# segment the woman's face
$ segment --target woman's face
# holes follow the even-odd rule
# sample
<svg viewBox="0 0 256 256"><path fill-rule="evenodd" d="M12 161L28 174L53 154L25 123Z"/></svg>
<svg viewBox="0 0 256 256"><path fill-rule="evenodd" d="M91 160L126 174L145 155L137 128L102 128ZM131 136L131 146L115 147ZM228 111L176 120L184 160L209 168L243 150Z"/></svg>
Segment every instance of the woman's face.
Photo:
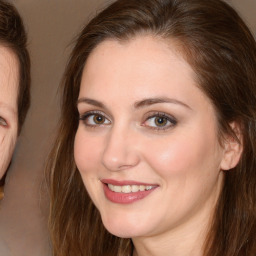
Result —
<svg viewBox="0 0 256 256"><path fill-rule="evenodd" d="M0 45L0 156L1 154L0 163L0 179L7 169L11 159L17 137L18 119L17 99L18 95L18 80L19 74L18 61L14 53L9 49Z"/></svg>
<svg viewBox="0 0 256 256"><path fill-rule="evenodd" d="M120 42L108 40L100 44L91 54L84 68L78 102L80 120L75 140L75 160L86 188L89 194L100 213L105 227L112 233L121 237L130 237L153 236L181 229L194 229L208 220L219 194L222 183L223 175L221 170L224 159L225 152L218 142L217 123L214 108L208 99L198 88L194 79L195 75L192 69L179 54L171 43L167 44L162 40L148 36L141 36L126 42Z"/></svg>

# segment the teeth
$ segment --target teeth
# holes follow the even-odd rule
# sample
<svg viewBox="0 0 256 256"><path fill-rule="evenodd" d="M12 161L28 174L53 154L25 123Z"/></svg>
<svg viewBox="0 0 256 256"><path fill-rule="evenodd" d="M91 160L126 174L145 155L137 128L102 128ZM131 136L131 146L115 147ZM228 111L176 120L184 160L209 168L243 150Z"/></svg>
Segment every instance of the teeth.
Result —
<svg viewBox="0 0 256 256"><path fill-rule="evenodd" d="M150 190L154 188L154 186L135 185L130 185L118 186L110 184L108 184L108 186L111 191L120 193L120 192L124 193L128 193L141 191L145 191Z"/></svg>
<svg viewBox="0 0 256 256"><path fill-rule="evenodd" d="M130 193L131 191L131 186L127 185L120 187L123 189L121 189L123 193Z"/></svg>
<svg viewBox="0 0 256 256"><path fill-rule="evenodd" d="M113 191L116 192L121 192L122 191L122 187L118 186L113 186Z"/></svg>
<svg viewBox="0 0 256 256"><path fill-rule="evenodd" d="M138 192L139 190L139 186L137 185L132 185L131 188L132 192Z"/></svg>
<svg viewBox="0 0 256 256"><path fill-rule="evenodd" d="M113 191L114 190L114 186L112 184L108 184L109 189Z"/></svg>

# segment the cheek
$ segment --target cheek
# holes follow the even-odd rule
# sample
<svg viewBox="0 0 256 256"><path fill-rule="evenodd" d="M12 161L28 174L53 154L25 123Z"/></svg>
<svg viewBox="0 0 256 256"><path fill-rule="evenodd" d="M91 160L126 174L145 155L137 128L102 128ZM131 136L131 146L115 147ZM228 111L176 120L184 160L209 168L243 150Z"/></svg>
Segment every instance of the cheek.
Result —
<svg viewBox="0 0 256 256"><path fill-rule="evenodd" d="M177 221L181 221L183 217L189 216L199 209L207 208L207 202L214 204L219 192L219 184L221 183L219 168L221 157L221 152L216 144L216 139L214 134L193 133L184 135L176 134L175 138L170 136L159 143L151 142L151 147L144 147L144 156L151 169L160 177L161 192L162 190L161 200L167 203L162 205L158 211L166 216L171 225ZM175 207L168 207L171 205L175 205Z"/></svg>
<svg viewBox="0 0 256 256"><path fill-rule="evenodd" d="M0 178L3 176L7 169L13 154L14 149L17 137L16 135L12 134L13 135L1 132L3 131L0 131L0 156L1 154L0 163Z"/></svg>
<svg viewBox="0 0 256 256"><path fill-rule="evenodd" d="M183 175L198 175L200 176L205 174L212 169L218 169L221 159L221 153L216 142L217 140L214 133L208 132L204 133L199 131L183 134L175 134L175 136L170 136L157 141L151 141L150 143L151 147L144 147L145 157L151 166L160 176L167 177L171 177Z"/></svg>
<svg viewBox="0 0 256 256"><path fill-rule="evenodd" d="M86 175L97 170L97 166L100 162L101 151L102 151L103 146L100 139L96 136L86 136L83 130L83 128L79 127L75 137L74 146L74 156L77 167L82 176Z"/></svg>
<svg viewBox="0 0 256 256"><path fill-rule="evenodd" d="M98 171L100 166L101 160L101 151L103 147L101 140L95 136L86 135L81 127L79 127L77 132L74 143L74 154L75 162L80 173L85 187L92 200L97 208L100 205L101 199L100 199L103 195L101 189L101 184L98 177Z"/></svg>

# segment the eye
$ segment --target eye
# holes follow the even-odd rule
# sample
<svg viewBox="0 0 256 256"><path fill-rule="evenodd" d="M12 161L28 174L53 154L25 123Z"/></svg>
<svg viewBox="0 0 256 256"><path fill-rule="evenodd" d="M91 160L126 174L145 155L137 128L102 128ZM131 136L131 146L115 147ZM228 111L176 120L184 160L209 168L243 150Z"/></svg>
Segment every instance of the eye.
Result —
<svg viewBox="0 0 256 256"><path fill-rule="evenodd" d="M169 115L165 113L154 113L156 114L151 114L146 120L143 124L143 126L145 126L149 127L153 129L160 130L164 130L172 127L176 125L177 123L176 119Z"/></svg>
<svg viewBox="0 0 256 256"><path fill-rule="evenodd" d="M81 116L80 116L79 120L82 120L86 126L96 126L109 125L111 123L108 118L105 117L102 113L94 112L89 112L85 114Z"/></svg>
<svg viewBox="0 0 256 256"><path fill-rule="evenodd" d="M3 126L7 126L7 123L4 118L0 117L0 125Z"/></svg>

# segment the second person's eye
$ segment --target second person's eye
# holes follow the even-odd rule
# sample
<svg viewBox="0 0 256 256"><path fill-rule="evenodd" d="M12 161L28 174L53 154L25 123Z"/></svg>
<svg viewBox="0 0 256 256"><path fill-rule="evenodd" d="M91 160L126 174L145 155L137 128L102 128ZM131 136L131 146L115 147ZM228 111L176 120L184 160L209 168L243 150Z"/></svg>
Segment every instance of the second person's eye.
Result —
<svg viewBox="0 0 256 256"><path fill-rule="evenodd" d="M0 125L3 126L7 126L7 123L4 118L0 117Z"/></svg>

